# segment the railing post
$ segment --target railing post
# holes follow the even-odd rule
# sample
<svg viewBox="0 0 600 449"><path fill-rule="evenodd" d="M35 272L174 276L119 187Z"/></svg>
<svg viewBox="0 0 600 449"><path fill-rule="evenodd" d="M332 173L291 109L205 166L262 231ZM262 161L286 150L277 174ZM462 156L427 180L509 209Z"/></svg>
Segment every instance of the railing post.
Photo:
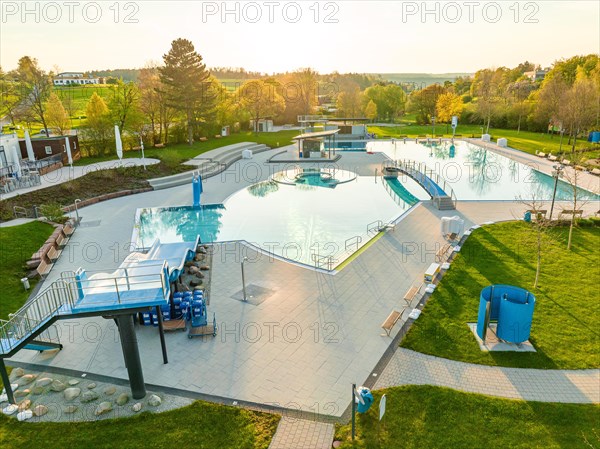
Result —
<svg viewBox="0 0 600 449"><path fill-rule="evenodd" d="M118 285L116 277L114 280L116 292L119 305L121 302L120 295Z"/></svg>

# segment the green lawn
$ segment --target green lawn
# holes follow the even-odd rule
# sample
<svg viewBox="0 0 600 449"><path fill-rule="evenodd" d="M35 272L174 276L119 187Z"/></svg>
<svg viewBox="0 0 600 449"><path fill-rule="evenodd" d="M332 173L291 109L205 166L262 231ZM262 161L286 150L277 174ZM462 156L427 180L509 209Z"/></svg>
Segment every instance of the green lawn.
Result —
<svg viewBox="0 0 600 449"><path fill-rule="evenodd" d="M510 147L532 154L534 154L538 151L549 153L558 154L562 152L566 154L571 152L571 146L568 145L568 137L563 139L562 151L560 148L560 136L556 135L552 136L545 133L538 133L526 131L521 131L501 129L490 129L490 133L494 142L499 138L507 138ZM409 124L400 126L386 127L369 126L369 132L374 133L379 137L397 137L405 135L413 138L424 135L431 136L433 130L431 125L424 126L420 125ZM457 134L461 134L464 137L481 137L481 126L468 124L464 125L460 124L457 129ZM597 157L600 153L600 147L587 142L587 141L578 140L576 150L589 149L593 150L586 152L586 158L590 159ZM446 133L446 124L436 125L435 131L436 135L452 136L452 132L451 127Z"/></svg>
<svg viewBox="0 0 600 449"><path fill-rule="evenodd" d="M239 449L267 449L279 421L279 416L197 401L188 407L158 414L144 413L136 417L95 422L60 423L42 423L20 422L0 415L0 447L7 449L30 447L49 449L126 448L191 448L214 449L234 448Z"/></svg>
<svg viewBox="0 0 600 449"><path fill-rule="evenodd" d="M427 386L404 386L374 392L375 402L367 414L357 416L357 440L352 445L350 424L337 429L335 438L344 441L342 448L384 449L391 448L416 449L484 448L489 449L528 449L532 448L557 449L587 449L600 447L600 407L596 405L584 405L516 401L460 392L443 388ZM380 396L386 394L386 413L382 422L378 421Z"/></svg>
<svg viewBox="0 0 600 449"><path fill-rule="evenodd" d="M52 233L54 229L51 225L40 222L33 222L18 226L0 228L0 292L0 319L7 319L9 314L19 309L28 297L30 292L24 290L20 279L26 275L25 263L40 247ZM29 280L32 287L36 284L37 280Z"/></svg>
<svg viewBox="0 0 600 449"><path fill-rule="evenodd" d="M420 352L445 358L480 364L516 367L574 369L600 368L600 331L597 325L600 318L600 299L597 281L600 277L600 227L596 219L593 224L575 229L573 247L570 252L566 250L568 227L553 228L545 237L540 284L538 289L532 289L535 273L535 231L531 230L529 224L513 222L485 226L475 231L468 239L425 307L421 316L414 324L400 346ZM466 323L477 321L480 290L491 284L510 284L531 290L537 298L530 340L537 349L537 353L481 352Z"/></svg>

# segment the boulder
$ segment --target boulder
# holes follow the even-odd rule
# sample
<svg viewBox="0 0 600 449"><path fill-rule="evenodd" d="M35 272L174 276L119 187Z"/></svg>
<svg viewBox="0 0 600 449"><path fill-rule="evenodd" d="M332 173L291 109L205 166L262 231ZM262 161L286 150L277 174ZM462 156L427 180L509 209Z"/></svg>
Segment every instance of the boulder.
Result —
<svg viewBox="0 0 600 449"><path fill-rule="evenodd" d="M210 270L210 267L206 265L204 265L200 267L200 270L206 271Z"/></svg>
<svg viewBox="0 0 600 449"><path fill-rule="evenodd" d="M112 386L109 386L105 388L103 392L105 393L103 394L110 396L115 394L116 392L116 387Z"/></svg>
<svg viewBox="0 0 600 449"><path fill-rule="evenodd" d="M66 401L71 401L77 398L81 393L81 389L76 387L71 387L66 389L65 389L63 393Z"/></svg>
<svg viewBox="0 0 600 449"><path fill-rule="evenodd" d="M71 414L75 413L78 409L78 406L74 405L70 405L65 408L65 413L67 414Z"/></svg>
<svg viewBox="0 0 600 449"><path fill-rule="evenodd" d="M25 374L18 379L17 384L19 387L27 385L31 383L35 380L37 376L32 374Z"/></svg>
<svg viewBox="0 0 600 449"><path fill-rule="evenodd" d="M117 405L122 406L129 402L129 396L128 394L124 392L119 395L116 400Z"/></svg>
<svg viewBox="0 0 600 449"><path fill-rule="evenodd" d="M95 389L97 385L95 384L97 383L91 383L87 385L87 388L91 390L91 389Z"/></svg>
<svg viewBox="0 0 600 449"><path fill-rule="evenodd" d="M98 416L110 412L112 409L112 403L110 402L103 402L98 405L98 406L95 411L95 415Z"/></svg>
<svg viewBox="0 0 600 449"><path fill-rule="evenodd" d="M15 377L19 378L25 375L25 372L23 368L18 367L14 369L13 368L12 375Z"/></svg>
<svg viewBox="0 0 600 449"><path fill-rule="evenodd" d="M132 410L133 412L137 412L141 411L142 407L143 407L142 403L138 402L132 406Z"/></svg>
<svg viewBox="0 0 600 449"><path fill-rule="evenodd" d="M18 406L14 404L10 404L2 410L2 413L6 415L11 415L15 413L17 411L18 407Z"/></svg>
<svg viewBox="0 0 600 449"><path fill-rule="evenodd" d="M32 403L30 399L25 399L18 404L18 412L20 412L31 409L30 408Z"/></svg>
<svg viewBox="0 0 600 449"><path fill-rule="evenodd" d="M70 379L68 382L69 385L71 386L75 386L79 384L80 382L79 380L75 379Z"/></svg>
<svg viewBox="0 0 600 449"><path fill-rule="evenodd" d="M19 388L18 384L11 384L11 389L13 392ZM1 394L5 394L6 392L6 388L3 388Z"/></svg>
<svg viewBox="0 0 600 449"><path fill-rule="evenodd" d="M33 412L30 410L24 410L26 411L22 411L17 414L17 420L20 421L24 421L32 418L33 416Z"/></svg>
<svg viewBox="0 0 600 449"><path fill-rule="evenodd" d="M0 403L7 402L8 402L8 398L6 394L0 394Z"/></svg>
<svg viewBox="0 0 600 449"><path fill-rule="evenodd" d="M195 266L190 266L189 269L190 274L195 274L199 272L199 268Z"/></svg>
<svg viewBox="0 0 600 449"><path fill-rule="evenodd" d="M99 398L99 397L98 393L94 391L89 390L85 392L84 392L81 397L81 402L83 403L87 403L95 400Z"/></svg>
<svg viewBox="0 0 600 449"><path fill-rule="evenodd" d="M200 279L204 279L205 277L205 275L201 272L197 272L195 275L196 277Z"/></svg>
<svg viewBox="0 0 600 449"><path fill-rule="evenodd" d="M154 394L148 398L148 405L153 407L157 407L161 405L162 401L160 397Z"/></svg>
<svg viewBox="0 0 600 449"><path fill-rule="evenodd" d="M199 248L198 246L196 253L199 254L203 254L201 255L207 254L207 249L201 246Z"/></svg>
<svg viewBox="0 0 600 449"><path fill-rule="evenodd" d="M53 379L47 377L43 377L45 378L38 379L35 384L36 386L43 387L50 385L53 381Z"/></svg>
<svg viewBox="0 0 600 449"><path fill-rule="evenodd" d="M57 380L55 379L50 386L50 390L56 392L61 392L65 390L66 389L66 385L62 382L59 380Z"/></svg>
<svg viewBox="0 0 600 449"><path fill-rule="evenodd" d="M31 389L31 393L35 395L39 395L43 393L44 392L44 388L36 385Z"/></svg>
<svg viewBox="0 0 600 449"><path fill-rule="evenodd" d="M35 407L34 406L33 412L34 416L38 417L46 415L48 412L48 407L42 404L40 404Z"/></svg>
<svg viewBox="0 0 600 449"><path fill-rule="evenodd" d="M24 397L30 394L32 390L26 389L22 390L18 390L13 393L13 395L15 398Z"/></svg>

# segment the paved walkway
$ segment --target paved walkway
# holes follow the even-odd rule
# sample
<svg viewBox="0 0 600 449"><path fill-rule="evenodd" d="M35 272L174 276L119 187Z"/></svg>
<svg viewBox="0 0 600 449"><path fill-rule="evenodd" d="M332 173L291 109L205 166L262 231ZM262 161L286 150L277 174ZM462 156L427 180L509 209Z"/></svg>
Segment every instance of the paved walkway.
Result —
<svg viewBox="0 0 600 449"><path fill-rule="evenodd" d="M87 174L98 170L118 168L119 167L130 167L143 165L141 158L126 158L121 161L117 160L106 161L80 166L76 166L70 167L66 166L41 176L41 184L36 186L20 189L4 194L0 194L0 200L7 199L19 195L42 189L66 182L83 176ZM160 163L159 159L145 158L145 165L152 165Z"/></svg>
<svg viewBox="0 0 600 449"><path fill-rule="evenodd" d="M446 387L457 390L506 398L533 401L573 403L600 403L600 369L582 370L546 370L511 368L487 366L459 362L427 355L402 348L398 349L376 382L375 388L380 389L402 385L432 385Z"/></svg>
<svg viewBox="0 0 600 449"><path fill-rule="evenodd" d="M320 422L285 417L281 419L276 432L268 449L329 449L332 445L334 434L334 425Z"/></svg>

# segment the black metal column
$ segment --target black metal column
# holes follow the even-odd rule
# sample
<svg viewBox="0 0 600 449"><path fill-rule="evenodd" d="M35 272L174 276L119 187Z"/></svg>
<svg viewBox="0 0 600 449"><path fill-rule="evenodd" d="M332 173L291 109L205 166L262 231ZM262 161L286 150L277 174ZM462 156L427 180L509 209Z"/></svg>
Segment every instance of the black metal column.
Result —
<svg viewBox="0 0 600 449"><path fill-rule="evenodd" d="M157 312L159 332L161 344L163 359L164 364L168 364L168 360L166 344L164 335L164 331L162 311L160 307L161 306L156 306L156 312Z"/></svg>
<svg viewBox="0 0 600 449"><path fill-rule="evenodd" d="M120 315L116 318L118 326L122 348L126 366L128 373L133 399L140 399L146 397L146 391L144 382L143 373L135 331L133 320L131 315Z"/></svg>
<svg viewBox="0 0 600 449"><path fill-rule="evenodd" d="M0 376L4 385L8 400L12 404L16 404L11 386L9 376L3 358L0 358Z"/></svg>

